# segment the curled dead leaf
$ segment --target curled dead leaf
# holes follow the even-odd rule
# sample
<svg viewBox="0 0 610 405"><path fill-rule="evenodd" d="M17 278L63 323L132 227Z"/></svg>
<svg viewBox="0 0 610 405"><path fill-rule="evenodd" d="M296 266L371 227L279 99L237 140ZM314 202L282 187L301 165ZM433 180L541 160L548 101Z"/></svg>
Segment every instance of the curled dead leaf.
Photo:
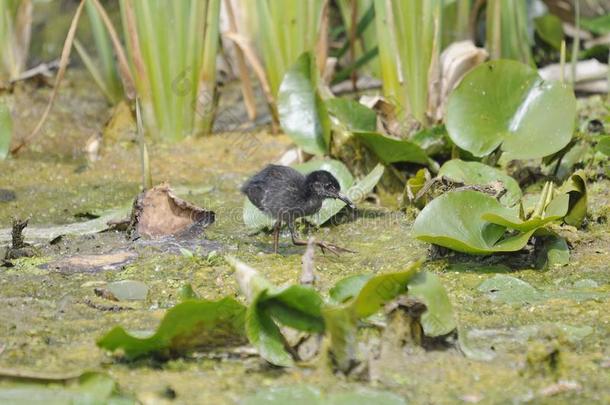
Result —
<svg viewBox="0 0 610 405"><path fill-rule="evenodd" d="M200 233L202 229L213 223L215 219L215 212L203 209L177 197L166 182L140 194L135 201L132 213L130 229L138 235L155 238L172 235L177 236L194 233Z"/></svg>

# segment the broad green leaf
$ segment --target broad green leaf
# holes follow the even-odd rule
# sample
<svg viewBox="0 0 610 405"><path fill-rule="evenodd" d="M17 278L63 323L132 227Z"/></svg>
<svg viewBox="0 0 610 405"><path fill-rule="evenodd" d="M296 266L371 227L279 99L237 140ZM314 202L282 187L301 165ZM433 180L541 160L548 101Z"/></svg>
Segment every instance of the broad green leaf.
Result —
<svg viewBox="0 0 610 405"><path fill-rule="evenodd" d="M349 170L342 161L331 159L314 159L304 163L293 166L296 170L305 175L314 171L321 170L329 171L338 181L342 190L346 190L354 183L354 179Z"/></svg>
<svg viewBox="0 0 610 405"><path fill-rule="evenodd" d="M322 317L321 308L323 303L322 299L318 293L310 287L299 285L292 285L287 287L267 291L258 298L258 304L261 310L269 313L273 319L282 324L296 329L308 332L324 332L324 322Z"/></svg>
<svg viewBox="0 0 610 405"><path fill-rule="evenodd" d="M564 219L567 224L572 226L579 227L585 219L587 212L587 190L584 171L580 170L569 177L562 186L559 191L565 193L569 196L569 200L567 214Z"/></svg>
<svg viewBox="0 0 610 405"><path fill-rule="evenodd" d="M358 181L350 187L344 192L351 200L355 204L362 202L378 183L384 172L384 168L380 163L368 174L362 179ZM325 223L343 209L346 205L343 201L335 199L328 199L324 201L321 209L315 214L305 218L311 223L317 226L319 226Z"/></svg>
<svg viewBox="0 0 610 405"><path fill-rule="evenodd" d="M444 151L450 151L450 148L447 136L447 132L444 125L440 125L429 128L425 128L414 134L409 140L422 148L429 157Z"/></svg>
<svg viewBox="0 0 610 405"><path fill-rule="evenodd" d="M18 377L10 377L11 381L0 385L0 403L5 404L93 404L106 404L119 405L136 404L134 400L120 394L117 383L106 374L94 372L87 372L77 377L61 379L50 378Z"/></svg>
<svg viewBox="0 0 610 405"><path fill-rule="evenodd" d="M308 332L323 332L325 327L322 312L322 299L316 291L307 286L295 285L279 288L274 286L264 278L253 268L231 256L226 256L225 260L234 268L240 289L250 302L246 316L246 333L251 344L256 347L262 357L272 364L280 366L289 366L293 364L292 357L285 347L285 342L278 325L279 324Z"/></svg>
<svg viewBox="0 0 610 405"><path fill-rule="evenodd" d="M275 219L274 219L260 211L257 207L253 205L247 197L245 197L244 202L242 214L243 221L247 228L255 230L266 229L271 229L275 223Z"/></svg>
<svg viewBox="0 0 610 405"><path fill-rule="evenodd" d="M545 299L544 294L526 282L512 276L500 274L487 279L478 286L478 291L486 293L492 300L510 304L526 304L536 302Z"/></svg>
<svg viewBox="0 0 610 405"><path fill-rule="evenodd" d="M119 300L145 300L148 294L149 289L147 285L142 282L133 280L122 280L120 281L112 282L107 285L107 289Z"/></svg>
<svg viewBox="0 0 610 405"><path fill-rule="evenodd" d="M280 86L278 97L278 108L280 124L284 132L300 147L306 152L317 155L322 155L326 154L330 140L330 121L326 107L317 90L317 72L314 58L310 52L302 54L286 73Z"/></svg>
<svg viewBox="0 0 610 405"><path fill-rule="evenodd" d="M488 185L494 182L498 181L502 182L507 191L505 195L500 199L504 205L513 206L521 199L522 193L518 183L515 179L498 169L491 167L479 162L468 162L457 159L446 161L440 169L438 175L446 177L454 181L462 182L467 185Z"/></svg>
<svg viewBox="0 0 610 405"><path fill-rule="evenodd" d="M272 387L258 390L253 394L241 399L238 403L241 405L284 405L288 404L293 405L323 405L321 394L318 388L304 385L293 385L285 387Z"/></svg>
<svg viewBox="0 0 610 405"><path fill-rule="evenodd" d="M516 251L523 248L534 231L522 233L501 240L506 230L504 226L492 224L482 218L482 214L496 213L501 217L507 216L518 218L518 208L503 207L496 199L489 195L470 190L450 192L444 194L430 202L419 214L413 226L413 236L421 240L465 253L478 254L489 254L502 251Z"/></svg>
<svg viewBox="0 0 610 405"><path fill-rule="evenodd" d="M354 132L354 135L366 145L370 149L374 152L381 162L388 164L400 162L410 162L424 165L428 164L428 157L422 148L416 144L408 140L397 139L374 132Z"/></svg>
<svg viewBox="0 0 610 405"><path fill-rule="evenodd" d="M263 295L261 294L251 303L247 310L246 319L246 333L249 341L258 351L261 357L274 365L288 367L294 364L292 357L285 348L285 341L278 326L267 312L260 309L258 305L258 300Z"/></svg>
<svg viewBox="0 0 610 405"><path fill-rule="evenodd" d="M356 101L342 98L333 98L326 101L326 105L330 114L337 118L345 127L349 131L354 131L371 132L376 130L377 116L373 110L363 105Z"/></svg>
<svg viewBox="0 0 610 405"><path fill-rule="evenodd" d="M357 338L357 319L354 313L349 306L345 305L326 305L322 310L326 326L326 332L330 339L330 345L329 350L336 365L341 371L346 372L350 370L354 363L358 361Z"/></svg>
<svg viewBox="0 0 610 405"><path fill-rule="evenodd" d="M573 91L569 85L556 82L548 82L541 79L535 70L519 62L507 60L494 60L478 66L468 73L449 97L446 118L446 126L450 137L457 146L479 157L488 155L499 147L506 155L506 159L530 159L544 157L560 150L567 145L573 135L576 112L576 103Z"/></svg>
<svg viewBox="0 0 610 405"><path fill-rule="evenodd" d="M560 50L562 41L564 36L562 22L560 18L552 14L548 14L534 19L534 24L535 30L538 35L543 41L552 46L555 50Z"/></svg>
<svg viewBox="0 0 610 405"><path fill-rule="evenodd" d="M436 275L428 272L420 272L408 281L408 296L419 299L425 304L427 309L420 318L425 335L432 337L445 335L455 330L456 324L451 303L445 289Z"/></svg>
<svg viewBox="0 0 610 405"><path fill-rule="evenodd" d="M517 230L523 232L529 232L541 227L553 221L563 218L568 211L568 205L569 199L567 194L561 194L553 199L546 208L544 217L536 217L525 220L521 220L518 215L515 215L515 212L508 211L502 212L487 212L482 215L483 219L491 223L496 224L511 229Z"/></svg>
<svg viewBox="0 0 610 405"><path fill-rule="evenodd" d="M347 277L336 283L334 287L329 290L329 295L332 300L337 303L343 303L355 297L360 291L367 281L371 279L374 276L370 274L361 274Z"/></svg>
<svg viewBox="0 0 610 405"><path fill-rule="evenodd" d="M352 301L348 303L357 319L365 318L374 314L386 303L401 294L407 292L407 286L410 281L417 272L422 263L420 260L411 264L404 271L376 275L370 278L362 287L362 288Z"/></svg>
<svg viewBox="0 0 610 405"><path fill-rule="evenodd" d="M296 385L281 387L273 387L260 390L253 394L239 401L239 405L284 405L288 404L293 405L367 405L371 404L380 405L406 405L406 401L399 396L393 393L385 391L380 391L367 388L361 388L344 392L339 392L327 394L322 394L318 388L312 386Z"/></svg>
<svg viewBox="0 0 610 405"><path fill-rule="evenodd" d="M542 237L542 245L539 252L537 252L537 260L536 267L542 269L551 269L554 267L567 265L569 262L570 254L569 247L565 239L553 233L551 235Z"/></svg>
<svg viewBox="0 0 610 405"><path fill-rule="evenodd" d="M8 156L12 137L13 125L11 113L8 107L4 103L0 103L0 160L4 160Z"/></svg>
<svg viewBox="0 0 610 405"><path fill-rule="evenodd" d="M185 301L168 310L155 333L148 337L137 337L128 333L120 326L116 327L96 342L98 346L109 351L121 350L125 358L129 360L149 355L153 355L161 358L168 358L197 349L242 344L245 339L244 326L246 310L244 306L231 298L225 298L219 301L197 300Z"/></svg>
<svg viewBox="0 0 610 405"><path fill-rule="evenodd" d="M596 34L601 35L608 33L610 33L610 13L609 13L593 18L580 18L581 27L587 30L591 31Z"/></svg>

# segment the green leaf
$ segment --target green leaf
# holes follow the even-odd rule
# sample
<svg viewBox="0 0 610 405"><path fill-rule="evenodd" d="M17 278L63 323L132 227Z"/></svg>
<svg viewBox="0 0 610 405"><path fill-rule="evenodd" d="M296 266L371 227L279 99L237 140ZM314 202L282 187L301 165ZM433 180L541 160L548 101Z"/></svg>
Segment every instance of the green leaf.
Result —
<svg viewBox="0 0 610 405"><path fill-rule="evenodd" d="M261 293L250 305L247 310L246 319L246 333L249 341L258 351L262 358L274 365L288 367L294 364L292 357L285 348L285 341L283 336L277 325L266 311L261 310L258 304L258 300L262 295Z"/></svg>
<svg viewBox="0 0 610 405"><path fill-rule="evenodd" d="M548 236L542 237L542 245L540 250L537 254L537 260L536 267L542 269L551 269L555 267L567 265L569 262L570 254L569 247L565 239L556 234L552 234Z"/></svg>
<svg viewBox="0 0 610 405"><path fill-rule="evenodd" d="M358 361L357 351L357 320L354 313L349 306L344 305L336 306L327 305L323 307L323 314L327 328L327 333L330 338L330 343L329 350L336 365L341 371L346 372L350 370L354 363Z"/></svg>
<svg viewBox="0 0 610 405"><path fill-rule="evenodd" d="M546 82L539 77L536 71L528 66L515 61L503 60L495 60L478 66L468 73L449 97L447 109L446 124L449 135L456 145L478 157L485 156L500 147L508 159L530 159L544 157L560 150L567 145L573 135L576 112L576 103L573 91L569 85L556 82Z"/></svg>
<svg viewBox="0 0 610 405"><path fill-rule="evenodd" d="M367 107L356 101L342 98L333 98L326 101L326 105L330 114L334 116L345 126L347 130L352 131L372 132L376 130L377 117L375 111Z"/></svg>
<svg viewBox="0 0 610 405"><path fill-rule="evenodd" d="M98 346L109 351L121 350L125 358L130 360L145 356L152 355L162 358L168 358L197 349L240 344L244 342L245 334L244 327L246 311L244 306L231 298L225 298L219 301L197 300L185 301L168 310L155 333L151 336L141 338L129 334L120 326L116 327L96 342Z"/></svg>
<svg viewBox="0 0 610 405"><path fill-rule="evenodd" d="M504 303L513 304L525 304L537 302L545 299L544 295L538 290L526 282L511 276L499 274L488 279L479 285L478 291L486 293L490 299Z"/></svg>
<svg viewBox="0 0 610 405"><path fill-rule="evenodd" d="M509 217L518 219L518 208L503 207L496 199L489 195L470 190L464 191L448 192L430 202L419 214L413 226L413 236L421 240L465 253L478 254L488 254L505 251L516 251L523 248L534 231L527 232L501 239L506 230L504 226L493 224L483 219L482 215L498 214L500 218Z"/></svg>
<svg viewBox="0 0 610 405"><path fill-rule="evenodd" d="M149 289L147 285L142 282L133 280L122 280L107 284L107 288L118 300L145 300L148 294Z"/></svg>
<svg viewBox="0 0 610 405"><path fill-rule="evenodd" d="M362 202L378 183L384 172L384 167L379 163L369 174L359 181L358 181L346 190L344 192L351 200L355 204ZM306 217L307 221L317 226L320 226L336 215L346 205L343 201L335 199L328 199L324 201L320 211L312 216Z"/></svg>
<svg viewBox="0 0 610 405"><path fill-rule="evenodd" d="M234 268L240 289L250 302L246 316L246 332L250 342L264 359L277 366L291 366L293 362L292 357L286 349L284 338L277 323L290 327L308 332L323 332L325 328L324 320L322 314L322 299L316 291L309 287L300 285L295 285L279 288L274 286L251 267L231 256L226 256L225 260Z"/></svg>
<svg viewBox="0 0 610 405"><path fill-rule="evenodd" d="M318 388L312 386L296 384L284 387L272 387L259 390L255 393L242 399L238 402L241 405L283 405L287 404L294 405L366 405L370 404L381 405L406 405L406 401L398 395L385 391L381 391L365 388L361 388L344 392L340 392L323 395Z"/></svg>
<svg viewBox="0 0 610 405"><path fill-rule="evenodd" d="M345 191L354 183L354 179L348 168L340 160L326 159L314 159L304 163L293 166L296 170L305 175L314 171L321 170L329 171L338 181L342 190Z"/></svg>
<svg viewBox="0 0 610 405"><path fill-rule="evenodd" d="M265 214L252 204L249 199L245 196L244 201L242 215L243 221L247 228L254 230L267 229L271 229L275 223L276 220Z"/></svg>
<svg viewBox="0 0 610 405"><path fill-rule="evenodd" d="M323 303L322 299L316 291L309 287L300 285L291 285L291 286L266 291L257 299L261 310L268 312L274 320L282 324L296 329L308 332L318 332L320 333L324 331L324 322L322 317L321 308Z"/></svg>
<svg viewBox="0 0 610 405"><path fill-rule="evenodd" d="M361 290L368 280L370 280L373 275L367 274L363 274L359 275L354 275L345 278L336 283L334 287L329 290L329 295L332 300L337 303L343 303L355 297Z"/></svg>
<svg viewBox="0 0 610 405"><path fill-rule="evenodd" d="M5 404L108 404L120 405L135 404L134 400L120 394L117 383L106 374L94 372L87 372L77 377L59 379L55 378L17 377L5 376L12 381L0 385L0 403Z"/></svg>
<svg viewBox="0 0 610 405"><path fill-rule="evenodd" d="M559 191L567 194L569 199L568 208L564 220L568 224L576 227L580 227L586 216L587 212L587 190L584 171L579 170L567 179L561 187Z"/></svg>
<svg viewBox="0 0 610 405"><path fill-rule="evenodd" d="M422 261L412 262L404 271L376 275L370 278L362 287L362 288L352 301L348 302L350 307L357 319L365 318L374 314L386 303L401 294L407 292L407 285L420 268Z"/></svg>
<svg viewBox="0 0 610 405"><path fill-rule="evenodd" d="M0 103L0 160L4 160L8 156L10 149L11 140L12 136L13 126L11 113L8 107L4 103Z"/></svg>
<svg viewBox="0 0 610 405"><path fill-rule="evenodd" d="M544 217L536 217L525 220L521 220L515 212L508 211L500 212L490 212L482 214L482 219L483 219L493 224L496 224L511 229L518 230L522 232L528 232L533 231L553 221L563 218L566 214L568 210L568 203L569 199L566 194L562 194L553 199L546 208Z"/></svg>
<svg viewBox="0 0 610 405"><path fill-rule="evenodd" d="M446 161L439 170L438 175L446 177L454 181L461 182L467 185L486 185L498 181L502 182L507 191L505 195L500 199L503 204L509 206L515 205L522 198L522 193L518 183L515 179L498 169L491 167L479 162L468 162L457 159Z"/></svg>
<svg viewBox="0 0 610 405"><path fill-rule="evenodd" d="M317 155L323 155L327 153L330 140L330 121L326 107L317 90L317 72L314 58L310 52L302 54L286 73L280 86L278 97L278 108L280 123L283 130L294 142L306 152Z"/></svg>
<svg viewBox="0 0 610 405"><path fill-rule="evenodd" d="M419 272L414 277L409 280L407 296L419 299L426 305L427 309L420 318L425 335L432 337L445 335L456 329L456 324L451 303L445 289L436 275L428 272Z"/></svg>
<svg viewBox="0 0 610 405"><path fill-rule="evenodd" d="M543 41L550 45L556 50L560 50L564 35L562 23L560 18L552 14L548 14L534 19L534 24L536 32Z"/></svg>
<svg viewBox="0 0 610 405"><path fill-rule="evenodd" d="M610 135L603 135L605 136L600 136L596 145L595 150L606 155L606 156L610 156Z"/></svg>
<svg viewBox="0 0 610 405"><path fill-rule="evenodd" d="M610 14L608 13L598 17L592 18L580 18L580 23L581 27L594 33L600 35L610 33Z"/></svg>
<svg viewBox="0 0 610 405"><path fill-rule="evenodd" d="M409 140L422 148L428 156L432 156L442 152L449 152L450 148L446 129L444 125L439 125L429 128L424 128L413 135Z"/></svg>
<svg viewBox="0 0 610 405"><path fill-rule="evenodd" d="M428 157L422 148L416 144L410 141L397 139L374 132L354 132L354 135L365 144L368 148L372 150L375 154L384 164L388 164L400 162L410 162L424 165L428 164Z"/></svg>

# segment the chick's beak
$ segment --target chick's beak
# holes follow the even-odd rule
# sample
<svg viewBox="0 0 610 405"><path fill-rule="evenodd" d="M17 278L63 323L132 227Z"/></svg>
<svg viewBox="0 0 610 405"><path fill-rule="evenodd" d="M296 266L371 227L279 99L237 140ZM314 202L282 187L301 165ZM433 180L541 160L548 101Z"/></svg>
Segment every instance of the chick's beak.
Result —
<svg viewBox="0 0 610 405"><path fill-rule="evenodd" d="M346 203L351 209L355 209L356 207L354 203L345 195L340 192L336 192L336 193L334 196L334 198L336 198Z"/></svg>

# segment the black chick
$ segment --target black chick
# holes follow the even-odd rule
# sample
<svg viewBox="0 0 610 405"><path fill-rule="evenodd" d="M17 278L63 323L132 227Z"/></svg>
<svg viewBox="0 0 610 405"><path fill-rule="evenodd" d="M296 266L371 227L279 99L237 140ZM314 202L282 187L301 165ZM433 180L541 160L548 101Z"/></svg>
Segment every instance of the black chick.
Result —
<svg viewBox="0 0 610 405"><path fill-rule="evenodd" d="M256 207L269 216L276 220L273 228L274 234L274 252L277 253L280 228L283 223L288 224L293 244L306 246L307 242L298 239L295 234L294 222L297 218L312 215L320 210L323 200L329 198L339 199L352 208L356 208L351 200L340 192L340 185L336 178L329 172L322 170L315 171L305 175L290 167L277 165L269 165L252 177L242 186L241 190ZM327 249L334 253L348 250L326 242L315 242L322 250Z"/></svg>

